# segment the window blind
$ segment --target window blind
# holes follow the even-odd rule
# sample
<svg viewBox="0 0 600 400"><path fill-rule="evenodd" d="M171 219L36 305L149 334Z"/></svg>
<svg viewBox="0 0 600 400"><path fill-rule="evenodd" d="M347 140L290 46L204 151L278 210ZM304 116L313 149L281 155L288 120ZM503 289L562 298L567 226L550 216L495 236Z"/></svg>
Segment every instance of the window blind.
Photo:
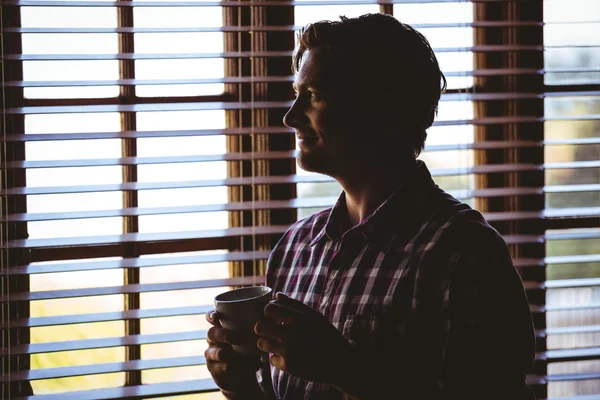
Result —
<svg viewBox="0 0 600 400"><path fill-rule="evenodd" d="M597 236L600 226L600 195L599 191L600 169L598 165L577 171L571 169L548 169L545 174L547 188L546 197L547 236L567 234L573 235L582 234L579 238L550 240L546 242L546 273L547 347L550 355L570 352L577 357L557 362L550 357L548 367L548 394L553 397L576 396L598 396L600 389L598 358L594 353L598 346L600 337L594 327L598 322L598 309L594 309L599 289L595 281L598 276L600 240ZM587 1L568 2L560 1L546 1L544 5L545 30L544 37L546 48L544 55L546 72L544 79L547 94L544 101L545 113L548 119L545 123L545 139L553 145L545 147L545 161L550 164L566 162L585 163L597 163L600 158L598 111L600 111L600 71L600 3ZM572 97L573 92L579 92L584 97ZM556 49L551 46L565 46Z"/></svg>
<svg viewBox="0 0 600 400"><path fill-rule="evenodd" d="M537 330L538 356L527 381L540 399L598 394L600 343L597 318L600 254L600 140L598 136L600 105L599 13L593 1L426 0L232 1L99 1L5 0L2 7L3 73L2 239L3 319L3 392L13 398L75 399L146 398L186 395L202 398L219 397L204 364L206 326L201 315L211 308L212 296L233 287L261 284L269 251L292 221L333 204L341 188L332 179L296 168L294 132L281 122L293 99L291 64L295 31L309 22L374 12L388 13L418 29L430 40L449 83L422 157L441 187L480 210L504 236L527 289Z"/></svg>

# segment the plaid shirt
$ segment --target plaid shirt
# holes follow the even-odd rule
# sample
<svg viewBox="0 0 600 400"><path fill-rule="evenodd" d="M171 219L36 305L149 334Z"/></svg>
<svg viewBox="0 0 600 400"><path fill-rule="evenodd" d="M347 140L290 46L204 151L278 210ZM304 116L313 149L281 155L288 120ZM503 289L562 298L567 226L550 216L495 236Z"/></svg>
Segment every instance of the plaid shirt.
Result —
<svg viewBox="0 0 600 400"><path fill-rule="evenodd" d="M275 247L268 261L266 285L302 302L323 314L348 340L351 345L371 350L374 357L372 382L395 382L393 391L385 394L388 399L483 399L529 400L535 398L525 384L525 373L532 365L535 352L535 341L531 315L522 282L514 267L504 240L483 218L480 213L455 199L435 185L425 164L419 161L412 177L363 222L353 228L349 221L343 192L333 208L319 212L292 225ZM258 375L264 389L277 399L349 399L346 395L331 386L299 379L270 366L270 375L265 367Z"/></svg>

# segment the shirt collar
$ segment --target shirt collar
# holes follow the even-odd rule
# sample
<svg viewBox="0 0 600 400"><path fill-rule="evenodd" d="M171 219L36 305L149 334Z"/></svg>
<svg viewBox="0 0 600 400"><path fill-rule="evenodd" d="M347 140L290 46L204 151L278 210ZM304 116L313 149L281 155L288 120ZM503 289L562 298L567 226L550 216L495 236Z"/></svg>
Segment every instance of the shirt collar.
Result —
<svg viewBox="0 0 600 400"><path fill-rule="evenodd" d="M334 206L331 210L324 226L311 241L310 245L313 246L323 239L334 241L340 238L345 232L351 228L346 205L345 192L342 192L339 196Z"/></svg>
<svg viewBox="0 0 600 400"><path fill-rule="evenodd" d="M345 192L341 193L335 205L331 210L326 223L309 244L313 246L323 239L337 240L350 230L358 230L369 242L382 248L386 248L400 229L404 232L412 231L422 220L422 215L431 189L436 187L428 169L423 161L417 160L415 169L403 185L388 197L373 213L357 226L352 227L348 217L345 198Z"/></svg>

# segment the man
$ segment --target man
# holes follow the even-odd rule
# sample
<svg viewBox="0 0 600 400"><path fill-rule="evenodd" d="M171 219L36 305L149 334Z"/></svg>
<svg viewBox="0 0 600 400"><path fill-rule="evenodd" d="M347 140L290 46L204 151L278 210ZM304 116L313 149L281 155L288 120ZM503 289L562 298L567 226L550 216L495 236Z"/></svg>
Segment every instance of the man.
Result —
<svg viewBox="0 0 600 400"><path fill-rule="evenodd" d="M434 184L424 163L415 159L424 146L426 131L432 124L445 80L427 40L413 29L388 15L370 14L358 18L314 23L301 30L293 64L296 99L283 122L296 130L300 150L297 163L304 169L333 176L344 189L335 206L293 224L275 247L268 262L266 284L279 294L265 309L265 319L255 325L259 347L271 365L235 354L229 345L238 339L221 327L214 312L206 316L213 326L208 333L207 365L216 383L229 399L478 399L529 400L535 398L525 383L525 374L533 362L535 347L532 320L521 279L514 268L505 242L477 211L451 197Z"/></svg>

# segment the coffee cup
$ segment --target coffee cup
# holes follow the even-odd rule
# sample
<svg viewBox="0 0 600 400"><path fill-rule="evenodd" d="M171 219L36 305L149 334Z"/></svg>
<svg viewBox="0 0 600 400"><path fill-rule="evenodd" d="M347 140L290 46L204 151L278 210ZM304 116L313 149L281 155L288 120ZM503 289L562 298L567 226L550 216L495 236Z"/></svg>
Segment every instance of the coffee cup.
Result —
<svg viewBox="0 0 600 400"><path fill-rule="evenodd" d="M221 294L214 298L215 308L219 315L221 324L225 329L236 332L243 344L239 345L232 345L233 349L237 352L244 355L259 354L260 352L257 346L257 337L254 331L254 326L262 317L264 308L272 299L272 289L266 286L255 286L232 290Z"/></svg>

